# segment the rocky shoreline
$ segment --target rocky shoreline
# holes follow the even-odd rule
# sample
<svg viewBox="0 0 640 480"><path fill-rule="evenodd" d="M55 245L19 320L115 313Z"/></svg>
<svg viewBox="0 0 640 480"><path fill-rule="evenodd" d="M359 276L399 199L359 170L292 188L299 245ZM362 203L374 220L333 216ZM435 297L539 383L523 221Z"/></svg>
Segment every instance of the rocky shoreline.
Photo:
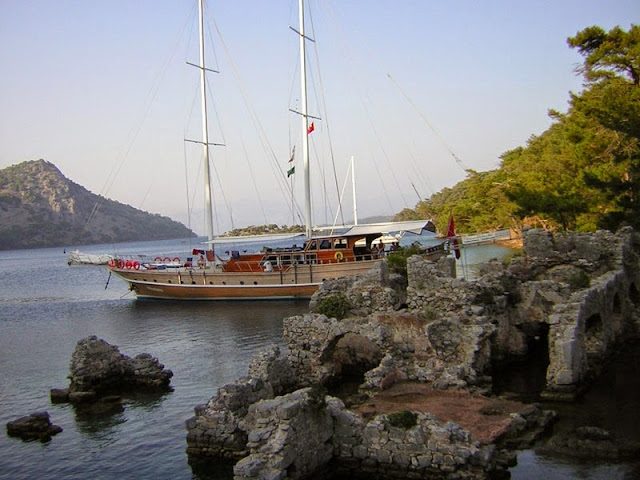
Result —
<svg viewBox="0 0 640 480"><path fill-rule="evenodd" d="M274 347L253 358L247 376L225 386L187 422L187 453L193 459L212 458L233 460L235 479L307 478L336 475L407 478L483 478L503 476L514 460L512 450L532 443L551 423L556 416L538 405L510 405L507 399L492 396L492 366L527 356L532 339L545 339L547 347L545 399L572 401L578 397L616 343L637 332L640 303L640 239L630 228L614 234L609 232L552 234L539 230L524 231L523 255L514 257L508 265L495 261L483 265L479 277L471 282L455 278L452 258L444 258L435 263L418 256L408 258L406 276L390 271L386 263L362 277L325 282L310 303L311 313L283 319L286 354ZM342 399L329 393L338 386L355 380L357 392ZM343 319L321 313L327 300L346 308ZM605 441L604 432L580 432ZM444 412L435 408L457 398ZM480 402L473 418L475 398Z"/></svg>
<svg viewBox="0 0 640 480"><path fill-rule="evenodd" d="M79 341L72 355L70 364L69 387L61 389L52 389L50 393L52 403L59 403L68 402L76 405L101 403L118 403L120 394L133 391L167 392L172 390L169 382L173 375L171 370L165 369L158 359L147 353L140 354L132 358L119 352L119 348L93 335Z"/></svg>

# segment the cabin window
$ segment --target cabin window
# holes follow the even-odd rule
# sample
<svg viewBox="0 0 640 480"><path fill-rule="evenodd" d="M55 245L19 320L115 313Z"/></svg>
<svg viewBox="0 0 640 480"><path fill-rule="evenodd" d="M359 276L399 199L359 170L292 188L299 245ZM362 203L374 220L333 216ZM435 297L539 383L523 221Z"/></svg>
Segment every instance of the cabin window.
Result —
<svg viewBox="0 0 640 480"><path fill-rule="evenodd" d="M341 239L336 239L334 243L334 248L337 249L345 249L348 247L347 240L343 238Z"/></svg>
<svg viewBox="0 0 640 480"><path fill-rule="evenodd" d="M317 244L316 240L312 240L309 244L308 250L316 250L317 248Z"/></svg>
<svg viewBox="0 0 640 480"><path fill-rule="evenodd" d="M330 240L326 239L325 239L321 241L320 245L320 249L329 249L331 248L331 244Z"/></svg>

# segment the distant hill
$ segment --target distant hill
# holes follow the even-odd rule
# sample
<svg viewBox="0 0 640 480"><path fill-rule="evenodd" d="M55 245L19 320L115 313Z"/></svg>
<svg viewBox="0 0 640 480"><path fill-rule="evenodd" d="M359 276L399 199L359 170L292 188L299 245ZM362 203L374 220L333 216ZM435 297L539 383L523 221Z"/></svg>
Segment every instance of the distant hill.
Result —
<svg viewBox="0 0 640 480"><path fill-rule="evenodd" d="M196 234L180 223L163 216L148 213L95 194L65 177L54 164L41 159L21 163L0 170L0 250L91 244L193 237Z"/></svg>

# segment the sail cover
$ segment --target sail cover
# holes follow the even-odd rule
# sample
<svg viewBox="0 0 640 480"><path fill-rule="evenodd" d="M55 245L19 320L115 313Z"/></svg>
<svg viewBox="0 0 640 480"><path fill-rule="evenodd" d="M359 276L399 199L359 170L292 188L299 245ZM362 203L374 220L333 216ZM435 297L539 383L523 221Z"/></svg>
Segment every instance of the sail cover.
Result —
<svg viewBox="0 0 640 480"><path fill-rule="evenodd" d="M231 236L225 237L217 236L214 240L206 243L222 244L237 243L241 242L244 243L261 242L259 243L299 239L306 238L305 233L286 233L282 234L268 234L260 235L238 236Z"/></svg>
<svg viewBox="0 0 640 480"><path fill-rule="evenodd" d="M424 230L435 233L435 226L431 220L417 220L415 221L391 222L357 225L353 226L346 231L343 235L365 235L377 233L388 234L409 232L419 234Z"/></svg>

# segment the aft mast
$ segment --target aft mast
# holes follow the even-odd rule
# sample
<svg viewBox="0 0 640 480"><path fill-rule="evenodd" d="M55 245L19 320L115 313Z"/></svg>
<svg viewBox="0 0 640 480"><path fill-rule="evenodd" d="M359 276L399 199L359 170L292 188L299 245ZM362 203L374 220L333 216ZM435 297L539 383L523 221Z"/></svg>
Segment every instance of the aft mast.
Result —
<svg viewBox="0 0 640 480"><path fill-rule="evenodd" d="M199 19L200 73L201 95L202 131L203 154L205 183L205 194L207 230L207 235L211 248L210 262L213 260L213 239L214 235L213 230L213 207L210 171L209 150L208 123L206 93L206 76L205 57L204 34L204 21L203 0L199 0Z"/></svg>
<svg viewBox="0 0 640 480"><path fill-rule="evenodd" d="M299 38L301 77L301 85L302 133L303 161L305 196L306 236L311 239L312 233L312 228L310 178L309 153L309 128L307 104L306 65L306 41L304 25L304 0L299 0Z"/></svg>

